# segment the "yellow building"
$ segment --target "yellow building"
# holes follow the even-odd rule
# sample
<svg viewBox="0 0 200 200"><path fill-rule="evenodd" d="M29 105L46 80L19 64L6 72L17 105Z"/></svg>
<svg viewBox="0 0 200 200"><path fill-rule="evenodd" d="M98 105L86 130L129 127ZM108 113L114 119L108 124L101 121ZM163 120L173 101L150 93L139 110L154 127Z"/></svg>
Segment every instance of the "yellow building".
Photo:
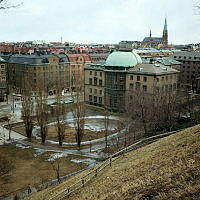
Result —
<svg viewBox="0 0 200 200"><path fill-rule="evenodd" d="M142 64L142 61L139 55L134 52L120 52L114 52L109 55L104 65L93 64L85 66L85 102L94 105L98 106L102 106L109 110L113 111L117 111L125 106L125 97L128 91L133 90L142 90L146 93L153 94L155 90L158 91L168 91L166 92L176 91L178 83L178 77L179 71L168 66L166 66L160 63L148 64Z"/></svg>

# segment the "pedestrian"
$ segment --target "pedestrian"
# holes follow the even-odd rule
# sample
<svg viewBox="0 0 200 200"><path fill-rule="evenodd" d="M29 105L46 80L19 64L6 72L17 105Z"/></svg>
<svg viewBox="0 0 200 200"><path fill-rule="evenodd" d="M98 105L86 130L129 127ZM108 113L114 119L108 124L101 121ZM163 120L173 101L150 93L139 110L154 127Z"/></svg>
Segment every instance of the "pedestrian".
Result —
<svg viewBox="0 0 200 200"><path fill-rule="evenodd" d="M31 185L29 183L28 190L28 194L32 193L31 192Z"/></svg>

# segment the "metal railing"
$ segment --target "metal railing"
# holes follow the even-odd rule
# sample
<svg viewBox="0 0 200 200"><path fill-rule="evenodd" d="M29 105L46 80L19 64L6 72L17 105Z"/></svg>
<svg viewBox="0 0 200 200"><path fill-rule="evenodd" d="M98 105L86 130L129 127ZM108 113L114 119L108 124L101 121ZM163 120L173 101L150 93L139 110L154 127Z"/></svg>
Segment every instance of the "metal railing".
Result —
<svg viewBox="0 0 200 200"><path fill-rule="evenodd" d="M96 166L87 174L82 177L75 183L69 186L66 186L66 188L49 198L49 200L61 200L65 198L68 198L79 189L85 187L85 186L88 182L94 178L107 167L112 167L112 163L118 159L119 157L120 159L120 155L124 155L124 153L137 149L153 142L161 138L168 136L177 132L182 131L180 130L176 131L168 132L166 133L157 135L143 139L121 150L110 156L110 158L103 162L97 166Z"/></svg>

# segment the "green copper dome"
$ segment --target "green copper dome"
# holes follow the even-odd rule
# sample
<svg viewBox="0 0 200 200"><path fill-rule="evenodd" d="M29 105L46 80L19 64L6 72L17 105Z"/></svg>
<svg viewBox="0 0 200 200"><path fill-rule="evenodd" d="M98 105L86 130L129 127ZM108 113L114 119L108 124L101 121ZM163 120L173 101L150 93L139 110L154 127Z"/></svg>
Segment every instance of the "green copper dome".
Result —
<svg viewBox="0 0 200 200"><path fill-rule="evenodd" d="M128 67L132 67L138 64L138 63L142 63L142 61L140 57L137 53L133 52L121 52L119 51L117 52L118 51L111 53L108 57L105 64L107 66L111 66Z"/></svg>

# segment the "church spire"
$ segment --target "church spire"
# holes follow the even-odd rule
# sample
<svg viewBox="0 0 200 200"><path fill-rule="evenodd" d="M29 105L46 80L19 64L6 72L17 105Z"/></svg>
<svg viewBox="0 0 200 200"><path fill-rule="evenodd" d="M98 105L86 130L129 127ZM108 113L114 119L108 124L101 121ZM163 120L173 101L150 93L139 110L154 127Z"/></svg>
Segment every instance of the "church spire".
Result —
<svg viewBox="0 0 200 200"><path fill-rule="evenodd" d="M168 45L168 35L167 22L167 17L165 17L165 22L163 32L163 44L166 48Z"/></svg>
<svg viewBox="0 0 200 200"><path fill-rule="evenodd" d="M150 39L152 37L151 30L150 28Z"/></svg>
<svg viewBox="0 0 200 200"><path fill-rule="evenodd" d="M165 17L165 21L164 28L163 32L168 32L167 27L167 17Z"/></svg>

